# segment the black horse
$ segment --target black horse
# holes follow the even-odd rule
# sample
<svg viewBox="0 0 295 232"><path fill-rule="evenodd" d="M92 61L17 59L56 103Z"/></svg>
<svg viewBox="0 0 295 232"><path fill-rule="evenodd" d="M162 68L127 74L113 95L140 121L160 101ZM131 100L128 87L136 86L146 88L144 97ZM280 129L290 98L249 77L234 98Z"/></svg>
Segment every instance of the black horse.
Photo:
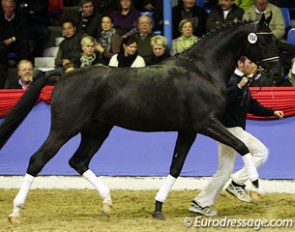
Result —
<svg viewBox="0 0 295 232"><path fill-rule="evenodd" d="M143 68L112 68L104 66L96 66L71 72L63 76L54 89L51 104L51 127L49 135L46 140L37 152L31 156L24 182L14 201L14 210L9 217L12 222L19 220L20 209L23 205L32 182L45 165L69 139L80 133L81 137L81 143L69 162L70 166L94 185L103 199L103 210L106 214L110 213L111 207L110 190L103 185L89 168L90 161L108 136L113 126L118 126L132 130L149 132L158 131L177 131L178 135L174 151L169 175L166 182L160 190L156 197L156 209L152 216L158 219L164 219L162 212L162 204L165 200L175 180L179 176L190 148L198 132L232 147L244 157L249 157L249 150L239 139L235 137L220 123L219 118L224 111L226 103L226 83L234 69L235 61L242 55L246 55L253 61L263 67L274 80L280 78L281 72L275 40L268 26L270 20L263 17L259 23L247 22L225 25L215 31L208 34L190 49L179 55L175 56L160 64ZM37 81L26 93L2 124L0 128L0 149L17 126L33 106L36 97L49 78L45 76ZM257 171L250 159L243 159L250 179L258 189L258 176Z"/></svg>

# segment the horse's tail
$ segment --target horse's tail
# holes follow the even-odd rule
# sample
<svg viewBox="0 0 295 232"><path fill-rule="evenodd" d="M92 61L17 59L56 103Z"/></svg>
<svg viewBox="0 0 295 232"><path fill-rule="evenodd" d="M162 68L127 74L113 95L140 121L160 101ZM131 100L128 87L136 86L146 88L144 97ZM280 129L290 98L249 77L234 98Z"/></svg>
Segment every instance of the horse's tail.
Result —
<svg viewBox="0 0 295 232"><path fill-rule="evenodd" d="M55 72L51 72L49 73L40 77L30 85L29 89L28 89L17 103L11 110L5 118L4 120L0 126L0 149L2 148L13 133L29 113L34 106L36 102L43 87L50 81L50 77L58 74Z"/></svg>

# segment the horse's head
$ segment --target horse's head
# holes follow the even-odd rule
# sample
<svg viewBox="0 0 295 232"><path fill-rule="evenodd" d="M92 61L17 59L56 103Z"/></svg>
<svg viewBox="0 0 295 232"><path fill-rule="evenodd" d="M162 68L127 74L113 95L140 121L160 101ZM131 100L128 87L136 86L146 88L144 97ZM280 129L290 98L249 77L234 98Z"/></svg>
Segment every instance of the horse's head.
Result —
<svg viewBox="0 0 295 232"><path fill-rule="evenodd" d="M282 68L279 61L278 51L277 46L276 39L272 33L268 25L273 15L270 15L267 19L263 14L260 20L255 27L255 31L249 33L248 38L246 49L248 57L259 66L259 67L264 73L266 77L270 79L270 81L274 84L279 81L282 77Z"/></svg>

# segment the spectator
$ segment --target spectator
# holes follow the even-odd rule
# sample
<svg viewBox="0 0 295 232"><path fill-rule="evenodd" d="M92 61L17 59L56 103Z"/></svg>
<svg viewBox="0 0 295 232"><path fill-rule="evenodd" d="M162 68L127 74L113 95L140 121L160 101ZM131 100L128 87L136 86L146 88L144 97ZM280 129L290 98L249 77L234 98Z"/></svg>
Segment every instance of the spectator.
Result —
<svg viewBox="0 0 295 232"><path fill-rule="evenodd" d="M17 72L18 78L14 80L16 81L10 83L6 88L9 89L23 89L27 90L30 85L33 81L33 66L31 61L27 60L20 60L17 66Z"/></svg>
<svg viewBox="0 0 295 232"><path fill-rule="evenodd" d="M168 47L168 42L167 38L161 35L157 35L151 38L151 44L153 51L153 55L148 64L149 65L151 65L159 63L165 60L171 56Z"/></svg>
<svg viewBox="0 0 295 232"><path fill-rule="evenodd" d="M132 0L120 0L120 5L119 10L115 11L114 11L110 14L114 21L114 25L115 27L118 31L120 35L124 35L125 34L133 28L136 27L136 23L140 15L139 11L135 9L132 5Z"/></svg>
<svg viewBox="0 0 295 232"><path fill-rule="evenodd" d="M272 18L270 22L269 26L273 33L276 38L281 39L282 39L285 33L285 25L283 16L281 10L276 6L268 2L268 0L255 0L255 4L251 7L244 13L243 18L245 20L259 21L263 13L264 13L266 17L270 16L272 13Z"/></svg>
<svg viewBox="0 0 295 232"><path fill-rule="evenodd" d="M45 46L48 40L50 32L48 26L50 25L50 21L48 13L48 8L49 4L48 0L16 0L17 4L17 11L25 17L26 17L28 22L29 28L29 40L33 41L32 52L32 58L37 57L42 57L44 52Z"/></svg>
<svg viewBox="0 0 295 232"><path fill-rule="evenodd" d="M180 36L180 34L178 30L178 26L181 20L184 19L188 19L186 18L192 19L193 25L193 30L195 35L199 37L205 34L206 32L206 22L208 14L205 10L204 8L196 6L196 0L182 0L182 4L178 4L178 5L173 7L172 12L172 27L173 39Z"/></svg>
<svg viewBox="0 0 295 232"><path fill-rule="evenodd" d="M138 67L144 67L145 63L143 57L137 54L137 41L132 37L127 37L122 40L122 47L119 53L114 55L114 56L110 59L109 66L114 67L129 67L133 68Z"/></svg>
<svg viewBox="0 0 295 232"><path fill-rule="evenodd" d="M183 19L179 24L179 31L181 34L181 36L177 38L172 41L171 51L171 55L174 55L182 52L189 48L194 44L197 43L198 39L199 38L194 35L193 34L193 23L191 19Z"/></svg>
<svg viewBox="0 0 295 232"><path fill-rule="evenodd" d="M74 20L75 24L77 27L77 31L81 33L81 34L85 34L93 37L96 38L100 32L98 29L100 28L101 16L100 14L94 11L94 7L93 0L81 0L80 5L80 11L74 16Z"/></svg>
<svg viewBox="0 0 295 232"><path fill-rule="evenodd" d="M219 0L219 5L212 9L212 10L209 14L207 19L206 26L207 31L215 27L219 24L222 24L227 21L237 22L241 20L242 20L243 15L244 11L235 4L234 5L234 0Z"/></svg>
<svg viewBox="0 0 295 232"><path fill-rule="evenodd" d="M131 36L134 37L137 42L137 48L138 54L144 58L145 62L147 64L153 55L153 52L151 44L151 39L154 35L152 32L152 19L150 16L146 15L143 15L139 17L138 22L138 31Z"/></svg>
<svg viewBox="0 0 295 232"><path fill-rule="evenodd" d="M113 28L113 21L111 17L106 15L102 17L101 26L101 32L97 41L99 41L98 42L96 46L97 51L99 51L101 55L101 63L105 64L106 65L108 64L111 57L115 54L119 53L121 45L121 40L120 36L115 28Z"/></svg>
<svg viewBox="0 0 295 232"><path fill-rule="evenodd" d="M82 34L78 32L77 31L76 27L73 21L69 20L65 20L62 25L63 29L63 35L65 39L60 43L59 48L55 62L56 68L60 67L64 68L65 65L69 63L77 63L80 58L81 54L81 44Z"/></svg>
<svg viewBox="0 0 295 232"><path fill-rule="evenodd" d="M17 64L18 60L24 59L28 59L30 57L30 53L29 42L27 33L28 31L28 27L26 19L22 17L22 16L15 12L15 2L12 0L2 0L2 6L3 12L0 17L0 58L1 66L0 75L1 73L0 80L0 88L4 88L5 83L7 78L8 66L9 65L8 60L12 55L13 61L9 64L13 66Z"/></svg>
<svg viewBox="0 0 295 232"><path fill-rule="evenodd" d="M255 0L235 0L235 3L236 5L244 10L244 12L248 10L248 9L254 5Z"/></svg>
<svg viewBox="0 0 295 232"><path fill-rule="evenodd" d="M88 67L96 64L100 63L99 58L99 56L95 47L96 42L95 38L94 38L90 36L86 36L82 38L81 43L82 50L82 54L80 58L77 63L74 64L75 67L78 68Z"/></svg>

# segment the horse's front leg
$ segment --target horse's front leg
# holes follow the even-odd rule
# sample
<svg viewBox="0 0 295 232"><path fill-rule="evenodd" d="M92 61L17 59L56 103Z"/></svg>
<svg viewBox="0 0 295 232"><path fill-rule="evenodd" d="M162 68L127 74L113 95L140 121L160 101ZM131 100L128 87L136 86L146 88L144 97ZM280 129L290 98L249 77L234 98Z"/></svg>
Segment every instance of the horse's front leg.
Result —
<svg viewBox="0 0 295 232"><path fill-rule="evenodd" d="M196 137L196 133L194 132L178 132L178 135L173 155L172 162L170 168L170 173L167 177L165 182L160 189L157 194L155 198L156 201L155 206L155 210L152 215L155 219L161 220L165 220L165 217L162 212L162 205L163 203L166 199L177 178L180 174L184 164L185 160L190 149Z"/></svg>

